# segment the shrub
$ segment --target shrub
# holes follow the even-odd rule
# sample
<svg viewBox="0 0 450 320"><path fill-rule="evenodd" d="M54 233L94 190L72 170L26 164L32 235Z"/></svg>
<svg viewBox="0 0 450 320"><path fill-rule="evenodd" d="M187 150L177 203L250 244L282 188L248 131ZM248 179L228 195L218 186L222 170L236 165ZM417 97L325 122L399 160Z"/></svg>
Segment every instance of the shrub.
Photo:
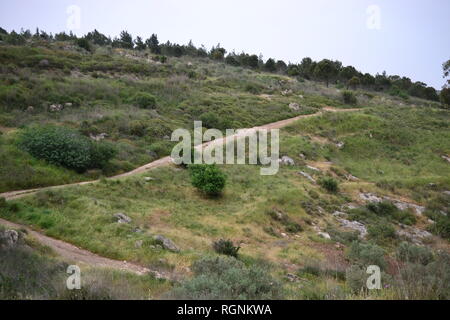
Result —
<svg viewBox="0 0 450 320"><path fill-rule="evenodd" d="M7 203L5 198L4 197L0 197L0 208L5 208L7 207Z"/></svg>
<svg viewBox="0 0 450 320"><path fill-rule="evenodd" d="M213 242L213 247L216 253L222 254L234 257L237 257L240 247L238 246L236 247L231 240L227 240L221 239Z"/></svg>
<svg viewBox="0 0 450 320"><path fill-rule="evenodd" d="M395 228L386 220L382 220L384 221L380 221L373 224L368 227L368 233L370 238L376 240L374 241L382 243L390 239L394 239L396 236L395 232Z"/></svg>
<svg viewBox="0 0 450 320"><path fill-rule="evenodd" d="M355 263L365 266L372 265L376 265L382 268L386 268L386 262L384 256L385 252L382 248L375 244L367 243L363 243L356 241L351 244L351 245L347 255L350 260Z"/></svg>
<svg viewBox="0 0 450 320"><path fill-rule="evenodd" d="M90 42L85 38L80 38L76 40L77 47L78 46L84 49L89 52L92 52L92 46Z"/></svg>
<svg viewBox="0 0 450 320"><path fill-rule="evenodd" d="M115 150L111 144L103 143L96 143L85 137L76 131L65 127L47 125L42 127L33 127L24 130L19 138L19 146L36 158L43 159L53 164L58 165L81 172L91 168L102 168L115 154Z"/></svg>
<svg viewBox="0 0 450 320"><path fill-rule="evenodd" d="M343 91L342 94L342 96L344 103L353 105L357 103L357 101L356 97L353 92L349 91Z"/></svg>
<svg viewBox="0 0 450 320"><path fill-rule="evenodd" d="M174 288L166 297L173 299L206 300L259 300L278 299L282 297L281 285L269 274L265 268L258 266L247 267L241 262L231 257L206 257L195 262L192 267L195 277Z"/></svg>
<svg viewBox="0 0 450 320"><path fill-rule="evenodd" d="M397 256L401 262L406 262L419 263L423 265L426 265L433 261L433 253L427 248L414 245L407 242L402 242L399 246L397 250Z"/></svg>
<svg viewBox="0 0 450 320"><path fill-rule="evenodd" d="M190 165L189 167L192 181L192 185L198 189L206 194L214 196L219 195L225 187L226 180L226 176L220 170L216 165L199 164L197 165Z"/></svg>
<svg viewBox="0 0 450 320"><path fill-rule="evenodd" d="M399 271L401 272L396 276L395 291L395 299L402 299L417 300L422 299L426 300L437 299L447 300L450 299L450 254L443 252L436 255L436 258L431 262L425 265L421 263L406 263Z"/></svg>
<svg viewBox="0 0 450 320"><path fill-rule="evenodd" d="M338 190L338 183L335 179L331 178L324 178L319 181L319 183L320 185L329 192L336 193Z"/></svg>
<svg viewBox="0 0 450 320"><path fill-rule="evenodd" d="M152 109L156 107L156 98L152 95L148 93L142 92L135 94L133 98L133 103L137 105L138 107L146 109Z"/></svg>

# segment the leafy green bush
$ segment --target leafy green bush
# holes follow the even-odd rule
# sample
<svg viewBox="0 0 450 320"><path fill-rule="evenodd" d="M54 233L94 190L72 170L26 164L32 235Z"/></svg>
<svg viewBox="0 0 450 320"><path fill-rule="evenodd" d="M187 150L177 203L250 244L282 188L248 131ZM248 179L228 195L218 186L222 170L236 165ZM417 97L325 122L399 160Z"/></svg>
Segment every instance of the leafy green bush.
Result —
<svg viewBox="0 0 450 320"><path fill-rule="evenodd" d="M84 49L89 52L92 52L92 46L90 42L85 38L80 38L76 40L76 45Z"/></svg>
<svg viewBox="0 0 450 320"><path fill-rule="evenodd" d="M395 228L386 220L383 220L372 224L368 226L368 233L370 238L375 240L378 243L382 243L389 240L390 239L394 239L396 236L395 232Z"/></svg>
<svg viewBox="0 0 450 320"><path fill-rule="evenodd" d="M140 107L140 108L147 109L152 109L156 107L157 101L156 103L156 98L152 95L148 93L142 92L135 94L133 98L133 103Z"/></svg>
<svg viewBox="0 0 450 320"><path fill-rule="evenodd" d="M402 242L397 249L397 256L400 261L404 262L419 263L423 265L426 265L432 261L433 261L433 254L431 250L427 248L414 245L407 242Z"/></svg>
<svg viewBox="0 0 450 320"><path fill-rule="evenodd" d="M329 192L335 193L338 191L339 187L338 188L338 183L335 179L326 177L326 178L321 179L319 182L320 185Z"/></svg>
<svg viewBox="0 0 450 320"><path fill-rule="evenodd" d="M383 249L376 244L366 243L355 241L351 245L347 254L348 258L353 262L365 266L372 265L376 265L383 269L386 267L386 262L384 256L385 253Z"/></svg>
<svg viewBox="0 0 450 320"><path fill-rule="evenodd" d="M114 156L116 152L112 145L104 142L100 143L93 142L88 138L73 130L65 127L46 125L48 126L26 128L21 134L19 138L19 146L36 158L43 159L53 164L58 165L81 172L93 168L101 168Z"/></svg>
<svg viewBox="0 0 450 320"><path fill-rule="evenodd" d="M342 96L344 103L353 105L357 103L357 101L356 97L353 92L349 91L343 91L342 94Z"/></svg>
<svg viewBox="0 0 450 320"><path fill-rule="evenodd" d="M225 187L226 179L225 175L216 165L200 164L189 165L191 176L192 185L198 189L206 194L214 196L219 195Z"/></svg>
<svg viewBox="0 0 450 320"><path fill-rule="evenodd" d="M169 292L167 297L171 299L206 300L258 300L279 299L283 296L280 284L268 273L266 269L259 266L248 267L243 263L231 257L223 257L209 257L203 258L195 262L192 267L195 276Z"/></svg>
<svg viewBox="0 0 450 320"><path fill-rule="evenodd" d="M222 254L234 257L237 257L240 247L238 246L234 246L233 242L230 240L219 239L221 240L214 241L213 246L214 249L216 253Z"/></svg>

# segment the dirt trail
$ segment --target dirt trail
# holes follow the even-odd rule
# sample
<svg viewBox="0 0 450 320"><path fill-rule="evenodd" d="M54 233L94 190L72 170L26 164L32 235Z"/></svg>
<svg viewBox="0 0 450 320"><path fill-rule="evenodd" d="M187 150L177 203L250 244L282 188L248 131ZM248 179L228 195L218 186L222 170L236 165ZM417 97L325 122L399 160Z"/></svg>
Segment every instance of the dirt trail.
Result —
<svg viewBox="0 0 450 320"><path fill-rule="evenodd" d="M29 234L43 244L51 248L64 259L84 263L91 266L98 267L107 267L132 272L138 274L142 274L150 272L161 278L170 278L170 276L160 272L151 270L133 263L105 258L86 250L77 247L69 243L46 236L23 225L10 222L0 218L0 224L13 228L27 230ZM331 112L344 112L357 111L362 109L343 109L325 108L315 114L303 115L288 119L244 130L244 134L247 130L268 129L278 129L286 126L300 119L322 115L324 111ZM98 182L100 180L94 180L63 185L1 193L0 196L8 200L12 200L44 190L57 189L72 186L80 186ZM126 177L141 173L151 169L167 165L173 162L169 156L152 162L126 173L109 178L113 179ZM226 138L213 140L214 143L223 143ZM211 142L207 142L201 146L208 146Z"/></svg>
<svg viewBox="0 0 450 320"><path fill-rule="evenodd" d="M0 218L0 224L9 228L26 230L28 234L37 240L42 244L51 248L59 255L63 258L69 261L74 261L97 267L112 268L132 272L141 275L152 271L151 270L133 263L129 263L124 261L120 261L102 257L86 250L81 249L69 243L46 236L25 226L10 222Z"/></svg>

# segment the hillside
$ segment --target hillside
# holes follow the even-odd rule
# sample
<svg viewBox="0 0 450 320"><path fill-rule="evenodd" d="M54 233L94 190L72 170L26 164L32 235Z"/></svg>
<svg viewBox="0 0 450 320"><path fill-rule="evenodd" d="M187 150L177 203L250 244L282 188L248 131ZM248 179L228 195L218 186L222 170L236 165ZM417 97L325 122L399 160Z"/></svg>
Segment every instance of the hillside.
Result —
<svg viewBox="0 0 450 320"><path fill-rule="evenodd" d="M249 69L204 57L169 56L162 63L159 55L150 52L98 46L91 54L66 40L27 45L0 44L1 71L0 76L0 193L60 185L95 180L90 184L44 189L19 198L0 202L0 218L20 224L103 257L133 263L155 271L154 275L137 276L120 271L100 270L94 265L84 265L92 277L114 277L113 285L103 281L99 297L118 298L198 298L375 299L448 299L450 295L450 112L435 101L371 90L358 85L350 91L338 83L327 84L280 73ZM168 163L127 176L109 179L169 155L174 144L169 138L173 130L180 127L192 130L193 120L202 120L206 128L249 128L299 116L306 115L280 128L280 155L292 159L291 165L282 165L277 175L263 177L259 173L260 165L217 165L226 176L226 186L220 197L207 197L192 186L190 169ZM55 127L70 131L50 131L76 137L83 147L87 142L114 152L97 166L81 170L40 159L25 147L24 139L36 138L41 129ZM365 266L379 264L383 273L383 291L365 290ZM219 239L228 239L240 247L237 260L218 255L212 244ZM224 290L228 284L241 288L243 294L236 296ZM131 296L125 297L116 290L126 282ZM218 281L214 262L227 270ZM0 298L16 298L11 294L0 286ZM41 261L56 259L55 255L39 253ZM131 220L118 224L118 212ZM169 280L156 279L155 274L170 274ZM242 275L241 283L236 284L234 271ZM64 290L55 295L64 297Z"/></svg>

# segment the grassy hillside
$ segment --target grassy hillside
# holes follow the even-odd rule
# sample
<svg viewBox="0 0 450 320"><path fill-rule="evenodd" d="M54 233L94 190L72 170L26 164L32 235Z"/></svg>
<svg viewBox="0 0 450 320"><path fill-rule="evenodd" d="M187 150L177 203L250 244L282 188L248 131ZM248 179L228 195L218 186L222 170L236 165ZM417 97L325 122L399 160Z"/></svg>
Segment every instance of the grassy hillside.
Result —
<svg viewBox="0 0 450 320"><path fill-rule="evenodd" d="M92 179L124 172L170 153L172 145L168 138L174 128L192 128L192 120L204 120L205 127L244 128L316 112L328 106L360 109L343 113L326 112L322 115L301 120L281 130L280 153L295 160L294 166L282 166L276 176L261 176L257 165L219 166L228 178L222 197L206 197L191 186L190 170L174 166L163 167L123 179L102 179L96 184L45 191L0 205L0 217L32 226L54 237L107 257L135 262L184 275L187 282L156 284L157 297L193 298L217 298L222 289L217 278L216 264L230 271L221 279L235 285L234 271L244 275L241 282L262 287L260 297L242 284L242 296L223 295L227 298L281 298L329 299L338 298L419 298L446 299L450 298L449 277L449 218L450 163L442 157L450 154L450 111L439 109L435 103L413 98L406 99L355 89L356 104L345 103L340 89L310 81L302 81L282 75L253 71L202 58L170 58L163 64L153 61L150 53L100 48L92 56L61 42L45 47L0 46L2 69L0 81L0 161L0 191L46 186ZM115 157L102 168L79 173L35 158L19 147L20 136L28 127L50 124L71 128L86 137L106 133L106 141L112 142L117 150ZM385 288L378 292L361 290L366 268L370 263L382 266ZM239 249L238 259L207 260L217 255L212 243L219 239L230 239ZM426 207L420 216L410 209L400 210L390 200L379 203L362 201L361 194L368 193ZM339 222L343 216L349 222L362 222L368 231L365 239ZM154 235L162 235L172 240L181 251L165 250ZM143 108L139 98L142 93L154 95L157 103L150 108ZM434 233L418 240L404 235L403 230ZM125 213L132 223L117 223L115 213ZM51 105L71 103L61 111L50 112ZM274 285L256 281L262 275L272 278ZM326 187L331 183L338 185L336 192ZM299 110L289 108L290 103L298 103ZM307 172L315 182L304 177Z"/></svg>

